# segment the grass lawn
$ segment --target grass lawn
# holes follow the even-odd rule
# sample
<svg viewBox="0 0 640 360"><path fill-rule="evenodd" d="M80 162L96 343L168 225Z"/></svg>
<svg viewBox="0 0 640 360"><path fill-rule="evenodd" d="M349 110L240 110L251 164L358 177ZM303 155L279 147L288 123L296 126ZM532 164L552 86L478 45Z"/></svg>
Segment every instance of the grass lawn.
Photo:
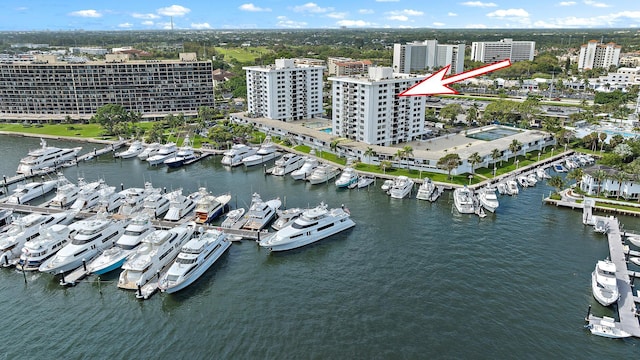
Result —
<svg viewBox="0 0 640 360"><path fill-rule="evenodd" d="M21 124L0 124L0 131L19 132L23 133L40 134L58 136L67 136L87 138L99 138L103 132L103 130L101 126L97 124L45 124L41 126L37 126L33 125L29 126L25 126Z"/></svg>
<svg viewBox="0 0 640 360"><path fill-rule="evenodd" d="M215 47L215 50L219 53L224 55L225 62L233 58L234 59L241 63L248 63L253 62L263 54L270 53L273 51L265 47L248 47L244 48L234 47Z"/></svg>

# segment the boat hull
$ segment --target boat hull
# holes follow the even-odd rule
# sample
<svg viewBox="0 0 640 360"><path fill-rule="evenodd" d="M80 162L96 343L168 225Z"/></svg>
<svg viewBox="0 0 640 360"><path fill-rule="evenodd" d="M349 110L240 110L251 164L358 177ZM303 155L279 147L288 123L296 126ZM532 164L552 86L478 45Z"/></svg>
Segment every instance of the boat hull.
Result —
<svg viewBox="0 0 640 360"><path fill-rule="evenodd" d="M170 285L165 287L161 285L159 287L161 292L165 292L169 294L175 293L184 289L195 282L197 280L227 251L231 244L229 241L223 241L222 243L227 245L225 247L221 248L217 251L211 256L188 277L182 281L178 283Z"/></svg>
<svg viewBox="0 0 640 360"><path fill-rule="evenodd" d="M344 222L342 227L332 227L323 231L318 232L306 237L300 237L300 240L294 241L290 241L285 243L281 243L269 244L266 242L269 238L265 239L265 242L261 242L260 245L267 248L271 251L275 252L291 250L305 246L319 241L355 226L355 222L350 219L346 222Z"/></svg>

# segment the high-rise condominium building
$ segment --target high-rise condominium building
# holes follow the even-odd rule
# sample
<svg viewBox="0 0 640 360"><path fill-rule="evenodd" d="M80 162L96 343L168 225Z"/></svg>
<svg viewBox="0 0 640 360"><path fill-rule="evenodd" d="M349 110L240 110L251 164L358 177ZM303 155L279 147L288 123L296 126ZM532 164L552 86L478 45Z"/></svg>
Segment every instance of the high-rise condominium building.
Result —
<svg viewBox="0 0 640 360"><path fill-rule="evenodd" d="M451 65L449 72L450 74L459 73L464 70L464 58L465 44L452 45L438 44L438 40L426 40L422 42L418 41L405 44L394 44L393 65L393 70L398 73L413 73L426 70L431 70L449 65Z"/></svg>
<svg viewBox="0 0 640 360"><path fill-rule="evenodd" d="M332 84L332 129L334 135L370 144L385 146L406 142L418 139L425 133L424 121L425 107L425 96L397 96L422 80L424 76L394 73L391 67L370 67L368 75L345 77L329 77Z"/></svg>
<svg viewBox="0 0 640 360"><path fill-rule="evenodd" d="M617 45L614 43L601 44L596 40L592 40L581 46L578 62L578 70L585 70L597 68L608 68L612 65L618 66L620 58L621 46Z"/></svg>
<svg viewBox="0 0 640 360"><path fill-rule="evenodd" d="M530 61L534 60L535 46L535 41L514 41L508 37L499 41L489 42L472 42L471 53L471 60L486 63L491 63L503 60L508 59L512 62L529 60Z"/></svg>
<svg viewBox="0 0 640 360"><path fill-rule="evenodd" d="M246 72L247 96L247 113L252 116L263 117L276 120L291 121L317 117L323 115L322 101L323 79L323 66L295 64L293 59L276 59L275 64L267 66L253 66L243 67Z"/></svg>

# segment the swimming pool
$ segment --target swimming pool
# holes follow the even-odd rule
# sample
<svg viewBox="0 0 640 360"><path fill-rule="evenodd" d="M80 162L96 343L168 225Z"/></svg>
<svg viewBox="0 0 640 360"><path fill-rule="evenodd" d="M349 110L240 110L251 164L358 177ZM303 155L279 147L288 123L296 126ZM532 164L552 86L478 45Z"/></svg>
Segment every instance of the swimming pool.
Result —
<svg viewBox="0 0 640 360"><path fill-rule="evenodd" d="M320 131L330 134L332 134L332 128L322 128L324 129L320 129Z"/></svg>
<svg viewBox="0 0 640 360"><path fill-rule="evenodd" d="M522 131L517 129L507 128L499 127L501 128L494 128L474 133L466 135L466 137L486 141L490 141L498 139L520 133Z"/></svg>

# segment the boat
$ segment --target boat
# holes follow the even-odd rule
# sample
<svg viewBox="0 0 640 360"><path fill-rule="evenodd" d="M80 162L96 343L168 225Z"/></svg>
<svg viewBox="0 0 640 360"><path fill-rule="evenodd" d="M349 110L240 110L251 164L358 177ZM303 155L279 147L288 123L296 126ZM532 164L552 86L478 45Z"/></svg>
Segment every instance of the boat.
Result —
<svg viewBox="0 0 640 360"><path fill-rule="evenodd" d="M555 171L559 173L564 172L568 172L568 170L561 164L554 164L553 167L554 171Z"/></svg>
<svg viewBox="0 0 640 360"><path fill-rule="evenodd" d="M507 189L507 184L504 182L499 182L496 187L499 194L502 195L508 194Z"/></svg>
<svg viewBox="0 0 640 360"><path fill-rule="evenodd" d="M304 164L305 160L303 156L291 153L286 153L279 159L275 161L275 166L271 169L271 174L277 176L283 176L292 172L300 168Z"/></svg>
<svg viewBox="0 0 640 360"><path fill-rule="evenodd" d="M247 230L252 230L256 231L261 230L264 228L275 218L276 212L280 207L281 203L280 199L274 199L264 202L261 198L259 194L255 193L252 196L252 201L249 209L243 217L241 221L243 223L241 228Z"/></svg>
<svg viewBox="0 0 640 360"><path fill-rule="evenodd" d="M50 214L46 214L32 213L20 218L15 219L7 229L2 233L0 233L0 265L4 267L14 266L19 260L22 250L26 242L37 237L50 226L58 224L66 225L72 222L78 212L70 211L60 212L62 213Z"/></svg>
<svg viewBox="0 0 640 360"><path fill-rule="evenodd" d="M436 187L434 183L428 178L426 178L422 184L419 187L416 195L416 199L425 200L429 200L436 189Z"/></svg>
<svg viewBox="0 0 640 360"><path fill-rule="evenodd" d="M339 171L337 167L327 164L321 164L312 172L310 176L308 176L306 180L312 185L324 183L334 178L338 175Z"/></svg>
<svg viewBox="0 0 640 360"><path fill-rule="evenodd" d="M507 194L512 195L516 195L519 193L519 189L518 184L515 180L511 179L506 181L506 188Z"/></svg>
<svg viewBox="0 0 640 360"><path fill-rule="evenodd" d="M39 267L39 271L48 273L54 275L62 273L66 273L79 267L84 263L88 263L101 252L113 246L115 242L122 234L127 223L126 221L114 220L107 217L105 213L99 213L93 217L79 221L70 226L78 230L69 243L61 249L52 257L47 260Z"/></svg>
<svg viewBox="0 0 640 360"><path fill-rule="evenodd" d="M155 155L149 156L146 160L150 166L154 166L163 164L166 159L173 157L177 150L176 144L172 142L168 142L170 143L163 144Z"/></svg>
<svg viewBox="0 0 640 360"><path fill-rule="evenodd" d="M351 167L345 167L342 172L338 178L335 182L336 187L341 188L347 188L353 184L357 184L358 180L358 175L355 170Z"/></svg>
<svg viewBox="0 0 640 360"><path fill-rule="evenodd" d="M52 191L57 187L58 181L56 180L48 180L50 181L37 182L33 182L25 184L19 184L13 191L13 193L4 199L4 202L10 204L25 204L31 200L37 198L46 194Z"/></svg>
<svg viewBox="0 0 640 360"><path fill-rule="evenodd" d="M479 191L478 196L479 201L481 206L486 210L493 213L499 206L499 202L497 197L495 188L485 187Z"/></svg>
<svg viewBox="0 0 640 360"><path fill-rule="evenodd" d="M129 224L125 228L123 233L115 243L115 245L105 250L101 253L87 265L87 271L92 274L99 275L107 273L120 268L126 260L135 250L141 243L143 238L155 230L149 216L144 213L133 218Z"/></svg>
<svg viewBox="0 0 640 360"><path fill-rule="evenodd" d="M132 158L137 156L141 154L145 149L145 148L141 141L137 140L134 140L130 145L127 150L120 152L116 153L115 156L124 159Z"/></svg>
<svg viewBox="0 0 640 360"><path fill-rule="evenodd" d="M635 246L638 247L640 247L640 239L639 237L631 236L627 236L626 238L628 242L629 242Z"/></svg>
<svg viewBox="0 0 640 360"><path fill-rule="evenodd" d="M317 159L312 157L305 157L303 165L298 169L291 172L291 177L296 180L305 180L308 176L312 174L315 169L320 165Z"/></svg>
<svg viewBox="0 0 640 360"><path fill-rule="evenodd" d="M174 168L183 166L187 162L192 160L196 158L196 155L192 146L189 136L186 136L181 147L177 151L174 156L168 158L164 160L164 164L170 167Z"/></svg>
<svg viewBox="0 0 640 360"><path fill-rule="evenodd" d="M100 199L100 186L104 184L104 180L93 181L95 182L86 183L83 178L78 178L78 187L80 188L76 199L70 207L71 208L79 211L86 210L96 205Z"/></svg>
<svg viewBox="0 0 640 360"><path fill-rule="evenodd" d="M551 177L546 171L546 168L543 168L541 167L536 169L536 175L540 181L541 180L552 178Z"/></svg>
<svg viewBox="0 0 640 360"><path fill-rule="evenodd" d="M275 231L279 230L283 228L300 216L305 209L299 208L289 208L291 209L277 210L276 213L276 219L271 226Z"/></svg>
<svg viewBox="0 0 640 360"><path fill-rule="evenodd" d="M276 146L272 141L270 135L267 135L255 154L242 158L242 162L246 167L258 165L268 161L274 159L280 155Z"/></svg>
<svg viewBox="0 0 640 360"><path fill-rule="evenodd" d="M13 220L13 211L8 209L0 209L0 233L4 232L5 229L10 225Z"/></svg>
<svg viewBox="0 0 640 360"><path fill-rule="evenodd" d="M487 216L485 212L483 207L482 206L478 206L475 211L473 212L481 218L483 218Z"/></svg>
<svg viewBox="0 0 640 360"><path fill-rule="evenodd" d="M166 230L156 230L147 235L136 250L124 263L117 284L119 288L132 290L139 289L152 279L155 276L160 276L161 271L165 268L175 259L181 248L193 235L195 228L195 223L191 222Z"/></svg>
<svg viewBox="0 0 640 360"><path fill-rule="evenodd" d="M144 202L145 199L152 194L158 193L162 190L156 189L152 187L151 183L147 182L144 188L128 188L119 192L122 197L122 203L118 210L118 214L127 216L131 216L143 210Z"/></svg>
<svg viewBox="0 0 640 360"><path fill-rule="evenodd" d="M39 236L26 242L22 248L20 256L16 268L23 271L37 271L39 267L42 263L53 255L70 241L71 229L68 225L56 224L40 232Z"/></svg>
<svg viewBox="0 0 640 360"><path fill-rule="evenodd" d="M631 337L631 334L623 330L616 327L614 318L604 316L597 322L593 322L585 326L592 334L604 337L617 339Z"/></svg>
<svg viewBox="0 0 640 360"><path fill-rule="evenodd" d="M224 228L232 228L241 221L245 212L245 208L238 208L228 212L225 218L225 220L221 223L221 227Z"/></svg>
<svg viewBox="0 0 640 360"><path fill-rule="evenodd" d="M592 273L592 292L595 299L603 306L609 306L616 302L619 297L619 293L617 285L616 272L616 266L611 260L599 260L596 265L594 270Z"/></svg>
<svg viewBox="0 0 640 360"><path fill-rule="evenodd" d="M227 166L232 166L230 167L241 165L243 164L242 160L247 157L253 155L257 152L256 148L248 146L244 144L234 144L228 151L224 152L221 160L221 164Z"/></svg>
<svg viewBox="0 0 640 360"><path fill-rule="evenodd" d="M74 159L82 148L81 147L69 148L61 148L50 146L48 146L45 140L41 138L40 141L41 148L29 151L28 156L21 159L17 171L18 174L32 175L33 173L46 168L52 168L69 160Z"/></svg>
<svg viewBox="0 0 640 360"><path fill-rule="evenodd" d="M151 156L155 155L160 150L161 144L156 142L157 143L152 143L147 145L143 151L139 154L136 156L141 160L146 160Z"/></svg>
<svg viewBox="0 0 640 360"><path fill-rule="evenodd" d="M629 261L638 266L640 266L640 257L631 257L630 256Z"/></svg>
<svg viewBox="0 0 640 360"><path fill-rule="evenodd" d="M392 186L394 182L394 180L390 179L386 179L381 186L381 188L383 191L388 192Z"/></svg>
<svg viewBox="0 0 640 360"><path fill-rule="evenodd" d="M170 200L165 196L159 192L154 192L144 198L142 212L147 215L154 219L158 218L164 214L169 210L170 204Z"/></svg>
<svg viewBox="0 0 640 360"><path fill-rule="evenodd" d="M271 251L283 251L298 248L321 240L355 226L355 222L350 217L350 213L344 208L336 208L328 210L327 205L322 203L316 207L307 209L295 220L291 224L264 238L258 243L262 247L267 248Z"/></svg>
<svg viewBox="0 0 640 360"><path fill-rule="evenodd" d="M357 187L358 189L367 187L371 185L375 180L375 178L371 176L360 176L358 181L357 183Z"/></svg>
<svg viewBox="0 0 640 360"><path fill-rule="evenodd" d="M608 222L602 219L597 219L594 225L594 231L600 233L606 234L609 230L609 226Z"/></svg>
<svg viewBox="0 0 640 360"><path fill-rule="evenodd" d="M170 201L169 208L163 219L167 221L177 221L186 216L193 210L195 206L195 202L191 197L183 195L182 188L180 188L169 193L164 196Z"/></svg>
<svg viewBox="0 0 640 360"><path fill-rule="evenodd" d="M80 189L77 185L72 183L62 175L60 173L58 180L56 194L52 200L50 200L47 206L52 208L63 209L74 203L78 195Z"/></svg>
<svg viewBox="0 0 640 360"><path fill-rule="evenodd" d="M538 180L536 175L534 173L530 173L526 178L529 186L534 186L536 185Z"/></svg>
<svg viewBox="0 0 640 360"><path fill-rule="evenodd" d="M466 186L460 188L456 188L453 193L455 206L459 213L464 214L474 214L475 208L473 198L473 192Z"/></svg>
<svg viewBox="0 0 640 360"><path fill-rule="evenodd" d="M515 177L518 184L519 185L524 188L525 187L529 187L530 185L526 175L519 175Z"/></svg>
<svg viewBox="0 0 640 360"><path fill-rule="evenodd" d="M409 195L412 190L414 185L414 181L408 178L407 176L401 175L396 178L388 192L392 198L400 199L405 197Z"/></svg>
<svg viewBox="0 0 640 360"><path fill-rule="evenodd" d="M183 289L193 283L205 273L230 247L231 243L226 234L218 230L212 229L208 229L200 234L200 235L189 240L181 249L175 260L161 278L158 285L159 289L163 292L169 293L174 293Z"/></svg>
<svg viewBox="0 0 640 360"><path fill-rule="evenodd" d="M227 194L215 196L210 193L205 188L201 188L198 190L202 193L195 205L195 222L201 224L208 223L214 220L218 217L223 214L227 206L231 199L231 195Z"/></svg>
<svg viewBox="0 0 640 360"><path fill-rule="evenodd" d="M107 186L106 184L102 184L98 191L98 201L92 210L95 212L105 212L110 213L116 211L121 205L123 201L123 196L118 192L114 186Z"/></svg>

